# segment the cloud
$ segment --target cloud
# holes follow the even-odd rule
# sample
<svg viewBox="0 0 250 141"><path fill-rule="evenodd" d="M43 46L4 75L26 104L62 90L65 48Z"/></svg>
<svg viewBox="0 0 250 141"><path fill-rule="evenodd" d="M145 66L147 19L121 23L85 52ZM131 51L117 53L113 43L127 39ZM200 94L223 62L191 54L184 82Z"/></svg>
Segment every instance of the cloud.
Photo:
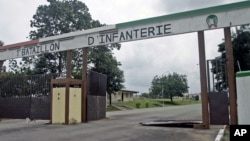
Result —
<svg viewBox="0 0 250 141"><path fill-rule="evenodd" d="M161 0L156 0L157 10L161 12L174 13L178 12L182 12L196 9L200 9L210 7L219 5L224 4L232 3L237 2L239 2L239 0L167 0L169 1Z"/></svg>
<svg viewBox="0 0 250 141"><path fill-rule="evenodd" d="M176 72L180 74L186 74L187 76L190 88L190 92L200 92L199 64L198 49L197 33L189 33L180 35L170 36L152 39L122 43L122 49L114 52L114 53L118 61L122 63L121 69L124 71L126 83L125 84L126 88L142 92L148 92L152 80L155 75L167 74L167 70L171 73ZM203 8L228 3L237 2L238 0L176 0L105 0L82 0L88 7L93 19L99 20L102 23L113 24L136 20L174 13ZM41 0L37 1L31 0L24 0L20 1L14 0L9 0L7 1L0 1L1 8L0 9L0 40L4 40L5 44L9 44L28 40L27 37L31 29L30 26L30 21L36 10L39 5L46 4L47 0ZM213 30L205 32L206 48L206 58L211 59L219 55L217 51L217 45L222 42L223 34L223 30Z"/></svg>
<svg viewBox="0 0 250 141"><path fill-rule="evenodd" d="M155 75L166 75L170 73L176 72L180 74L185 74L190 73L189 76L194 72L198 73L198 69L197 65L198 61L198 45L193 45L192 46L193 42L197 42L196 34L192 33L189 34L172 36L153 39L145 40L122 44L122 47L120 51L115 52L117 57L122 63L121 69L124 70L126 80L126 84L127 88L134 89L144 86L144 89L141 89L142 92L147 92L150 87L150 83Z"/></svg>
<svg viewBox="0 0 250 141"><path fill-rule="evenodd" d="M30 29L31 31L30 25L30 21L35 13L37 6L46 3L46 0L33 1L29 0L18 1L14 0L10 0L6 1L0 1L1 8L0 9L0 34L0 40L1 40L6 44L10 44L18 42L26 41L29 34Z"/></svg>
<svg viewBox="0 0 250 141"><path fill-rule="evenodd" d="M100 4L100 0L84 0L84 1L89 8L91 14L93 19L97 19L103 23L110 24L115 24L129 21L141 19L149 17L156 16L156 12L153 12L156 5L155 1L153 0L101 0L101 4L98 5L99 2Z"/></svg>
<svg viewBox="0 0 250 141"><path fill-rule="evenodd" d="M121 50L115 53L117 57L122 63L122 67L120 68L124 70L126 80L125 84L128 88L138 90L138 88L140 92L147 92L150 87L150 83L155 75L161 75L168 70L171 73L176 72L180 74L187 74L188 82L190 87L189 92L200 92L199 60L198 49L198 44L197 33L190 33L186 34L172 36L146 40L132 42L130 43L123 43ZM151 13L156 13L150 15L155 15L159 16L164 14L180 12L197 9L228 3L236 2L236 0L213 1L197 0L187 0L183 1L173 0L168 0L167 2L162 0L156 0L153 6ZM217 45L222 42L223 34L223 30L220 29L218 30L205 31L206 55L206 59L212 59L220 54L217 51ZM140 15L138 12L136 15Z"/></svg>

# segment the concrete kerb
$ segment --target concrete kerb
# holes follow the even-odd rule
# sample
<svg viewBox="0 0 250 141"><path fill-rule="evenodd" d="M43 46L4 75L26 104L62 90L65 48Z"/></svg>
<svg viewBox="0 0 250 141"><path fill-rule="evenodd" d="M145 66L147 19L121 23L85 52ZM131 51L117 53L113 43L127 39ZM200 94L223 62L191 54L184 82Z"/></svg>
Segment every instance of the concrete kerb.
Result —
<svg viewBox="0 0 250 141"><path fill-rule="evenodd" d="M221 140L224 135L225 130L227 126L228 125L224 125L222 129L220 129L214 141L221 141Z"/></svg>

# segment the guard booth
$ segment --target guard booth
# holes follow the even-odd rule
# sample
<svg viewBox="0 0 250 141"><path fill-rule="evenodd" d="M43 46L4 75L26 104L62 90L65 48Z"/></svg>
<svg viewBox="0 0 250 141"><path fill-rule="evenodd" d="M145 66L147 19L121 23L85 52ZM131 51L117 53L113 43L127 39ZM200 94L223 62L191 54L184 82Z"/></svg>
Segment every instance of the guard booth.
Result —
<svg viewBox="0 0 250 141"><path fill-rule="evenodd" d="M70 124L81 123L82 119L82 85L83 81L81 80L69 78L60 78L58 79L52 79L51 82L51 88L52 92L51 97L51 123L54 124Z"/></svg>

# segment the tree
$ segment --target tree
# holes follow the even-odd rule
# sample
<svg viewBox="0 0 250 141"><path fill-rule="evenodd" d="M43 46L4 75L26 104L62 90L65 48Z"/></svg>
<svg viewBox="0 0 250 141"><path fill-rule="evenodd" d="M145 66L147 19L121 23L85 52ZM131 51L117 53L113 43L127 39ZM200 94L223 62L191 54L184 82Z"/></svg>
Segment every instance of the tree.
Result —
<svg viewBox="0 0 250 141"><path fill-rule="evenodd" d="M150 98L150 97L149 93L142 93L140 97L143 98Z"/></svg>
<svg viewBox="0 0 250 141"><path fill-rule="evenodd" d="M5 72L6 71L6 67L4 66L3 65L4 61L2 60L0 60L0 75L2 75L2 71ZM0 40L0 47L4 45L4 42Z"/></svg>
<svg viewBox="0 0 250 141"><path fill-rule="evenodd" d="M77 30L84 30L96 27L104 26L106 24L102 24L97 20L93 20L89 12L88 8L83 2L76 0L46 0L50 3L47 5L40 5L37 10L30 22L31 23L31 27L36 29L31 31L29 35L30 39L34 39L57 35L65 33L73 32ZM115 46L113 45L97 47L90 48L88 56L89 56L88 64L94 65L91 69L104 74L108 75L108 93L110 94L121 89L123 85L121 84L124 82L123 73L118 66L122 64L117 61L115 57L113 57L112 50L115 49L120 49L120 45L115 43ZM29 57L23 58L22 66L14 61L12 69L16 68L15 64L19 65L21 68L17 70L17 72L33 74L57 73L61 73L65 71L65 61L66 56L65 52L61 52L57 53L44 54L37 56L33 57ZM78 49L73 51L72 62L72 75L76 78L81 78L82 60L82 49Z"/></svg>
<svg viewBox="0 0 250 141"><path fill-rule="evenodd" d="M176 96L183 96L183 92L184 93L188 91L188 87L186 75L181 75L174 72L173 74L164 75L160 77L159 76L155 76L152 81L150 90L152 91L150 93L151 97L155 98L163 96L163 98L167 98L167 97L171 99L171 102L173 102L173 97Z"/></svg>
<svg viewBox="0 0 250 141"><path fill-rule="evenodd" d="M31 31L29 37L33 39L41 38L51 36L72 32L78 30L83 30L91 28L103 26L99 21L92 19L88 8L85 4L80 1L76 0L65 0L61 1L57 0L47 0L49 3L49 5L42 5L38 7L36 13L31 21L31 27L36 29ZM62 73L65 69L65 61L66 56L65 52L61 52L57 53L52 53L41 55L37 58L33 59L30 57L24 59L24 62L33 63L35 67L34 72L36 74L51 73L57 73L55 72ZM82 55L81 50L74 50L74 55L78 54L77 56ZM75 56L74 56L72 60L76 60ZM74 61L72 62L78 62Z"/></svg>
<svg viewBox="0 0 250 141"><path fill-rule="evenodd" d="M3 46L4 44L4 42L0 40L0 46Z"/></svg>
<svg viewBox="0 0 250 141"><path fill-rule="evenodd" d="M33 15L33 19L30 21L30 25L34 30L30 31L29 38L31 39L35 39L57 35L65 33L73 32L77 30L83 30L91 28L103 26L98 20L93 20L90 15L88 7L80 1L76 0L61 0L63 1L55 0L46 0L50 3L47 5L40 5L37 9L36 13ZM55 53L49 53L31 57L24 57L20 63L20 64L15 60L12 59L10 65L11 70L20 74L33 74L56 73L61 73L65 71L65 67L66 53L64 52L59 52ZM82 64L77 63L83 61L78 57L82 55L82 49L72 51L75 56L73 56L73 68L78 68ZM19 68L17 70L16 65L17 64Z"/></svg>
<svg viewBox="0 0 250 141"><path fill-rule="evenodd" d="M101 73L106 74L107 76L107 92L109 95L109 104L112 105L112 93L113 93L120 90L125 87L121 84L125 81L124 78L123 71L118 68L120 67L117 67L121 65L121 63L117 61L115 57L113 57L112 49L114 48L110 47L106 46L107 47L95 47L91 49L89 57L90 58L89 61L96 67L91 68L91 70Z"/></svg>
<svg viewBox="0 0 250 141"><path fill-rule="evenodd" d="M234 59L234 71L236 72L250 69L250 61L249 63L250 57L250 37L249 26L241 26L240 28L236 27L236 31L237 32L233 33L232 40L233 51ZM215 58L212 62L212 67L211 71L215 76L216 81L215 86L215 90L220 91L226 90L227 89L227 85L226 66L226 59L225 44L224 42L218 45L218 52L222 54L221 55Z"/></svg>
<svg viewBox="0 0 250 141"><path fill-rule="evenodd" d="M150 92L149 94L151 98L159 98L162 94L163 77L159 77L157 74L153 79L151 83Z"/></svg>

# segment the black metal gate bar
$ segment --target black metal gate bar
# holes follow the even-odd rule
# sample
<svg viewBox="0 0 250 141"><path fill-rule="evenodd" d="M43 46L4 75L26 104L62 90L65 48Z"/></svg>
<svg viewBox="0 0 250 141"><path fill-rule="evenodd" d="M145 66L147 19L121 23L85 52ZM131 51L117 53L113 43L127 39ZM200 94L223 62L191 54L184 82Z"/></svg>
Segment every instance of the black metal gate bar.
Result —
<svg viewBox="0 0 250 141"><path fill-rule="evenodd" d="M19 76L7 77L1 77L0 80L0 118L18 118L23 119L28 117L32 119L49 119L50 117L50 98L49 96L51 91L50 88L50 81L51 79L59 76L59 74L44 74L40 75Z"/></svg>

